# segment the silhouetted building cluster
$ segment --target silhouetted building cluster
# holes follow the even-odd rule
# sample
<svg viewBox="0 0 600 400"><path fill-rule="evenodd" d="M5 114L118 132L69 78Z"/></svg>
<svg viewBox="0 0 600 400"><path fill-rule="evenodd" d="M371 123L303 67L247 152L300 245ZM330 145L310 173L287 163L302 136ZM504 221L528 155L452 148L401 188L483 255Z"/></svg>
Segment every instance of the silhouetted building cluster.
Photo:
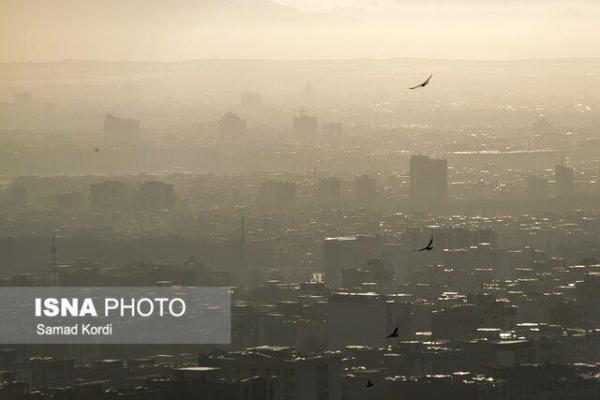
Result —
<svg viewBox="0 0 600 400"><path fill-rule="evenodd" d="M168 184L158 181L148 181L141 184L137 190L133 189L123 182L115 181L104 181L90 185L91 207L97 210L124 211L129 211L133 209L146 212L152 212L173 209L175 205L175 193L173 184Z"/></svg>
<svg viewBox="0 0 600 400"><path fill-rule="evenodd" d="M591 83L597 65L590 60L521 62L510 67L517 76L527 76L528 85L510 85L516 101L507 100L504 80L489 73L506 70L506 63L432 62L447 71L442 93L432 86L400 91L390 85L390 76L424 73L405 60L364 60L316 62L306 69L306 61L200 60L174 64L69 62L1 66L4 81L19 89L0 103L0 287L226 287L231 296L231 344L183 345L0 345L0 400L390 400L405 399L488 400L600 400L600 151L599 126ZM591 87L586 97L544 85L558 70ZM324 87L322 97L311 83L301 85L309 76ZM50 81L56 73L69 77L68 83ZM101 114L108 104L123 114ZM288 111L302 105L310 109L291 116ZM223 88L213 82L215 75L228 80ZM451 82L448 76L482 77ZM483 101L480 84L485 76L487 89ZM263 71L287 72L275 77ZM542 107L549 116L537 117Z"/></svg>
<svg viewBox="0 0 600 400"><path fill-rule="evenodd" d="M137 141L139 139L140 131L140 122L137 120L117 117L111 114L106 114L104 120L104 136L109 142L120 143L129 143Z"/></svg>

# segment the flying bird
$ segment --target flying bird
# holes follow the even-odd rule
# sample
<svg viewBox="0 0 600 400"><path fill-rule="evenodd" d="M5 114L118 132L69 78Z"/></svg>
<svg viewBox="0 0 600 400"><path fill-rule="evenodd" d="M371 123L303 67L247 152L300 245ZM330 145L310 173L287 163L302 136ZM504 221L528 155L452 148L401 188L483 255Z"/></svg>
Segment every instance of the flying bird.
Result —
<svg viewBox="0 0 600 400"><path fill-rule="evenodd" d="M95 147L94 150L96 152L100 152L100 148L99 147Z"/></svg>
<svg viewBox="0 0 600 400"><path fill-rule="evenodd" d="M397 326L393 331L392 333L385 337L388 338L394 338L398 337L398 333L399 329Z"/></svg>
<svg viewBox="0 0 600 400"><path fill-rule="evenodd" d="M417 252L426 251L431 251L433 248L433 243L434 239L432 235L431 238L428 244L424 247L418 250L417 251Z"/></svg>
<svg viewBox="0 0 600 400"><path fill-rule="evenodd" d="M375 386L374 385L371 380L368 380L366 387L368 388L369 387Z"/></svg>
<svg viewBox="0 0 600 400"><path fill-rule="evenodd" d="M428 85L432 77L432 74L430 74L430 75L425 81L418 85L408 88L411 90L419 88L423 88Z"/></svg>

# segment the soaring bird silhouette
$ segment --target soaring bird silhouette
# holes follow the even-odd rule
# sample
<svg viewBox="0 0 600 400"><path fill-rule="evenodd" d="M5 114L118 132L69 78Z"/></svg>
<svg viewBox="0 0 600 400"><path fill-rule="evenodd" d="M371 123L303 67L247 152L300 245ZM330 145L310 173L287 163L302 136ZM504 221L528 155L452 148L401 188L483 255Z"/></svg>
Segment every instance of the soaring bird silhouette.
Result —
<svg viewBox="0 0 600 400"><path fill-rule="evenodd" d="M398 333L399 329L397 326L393 331L392 333L385 337L388 338L394 338L398 337Z"/></svg>
<svg viewBox="0 0 600 400"><path fill-rule="evenodd" d="M367 388L370 387L374 386L373 382L370 380L369 379L366 385Z"/></svg>
<svg viewBox="0 0 600 400"><path fill-rule="evenodd" d="M417 252L426 251L431 251L433 248L433 242L434 240L433 235L432 235L430 240L428 244L424 247L418 250L417 251Z"/></svg>
<svg viewBox="0 0 600 400"><path fill-rule="evenodd" d="M95 147L94 150L96 152L100 152L100 148L99 147Z"/></svg>
<svg viewBox="0 0 600 400"><path fill-rule="evenodd" d="M408 88L411 90L419 88L423 88L428 85L432 77L432 74L430 74L430 75L425 81L418 85Z"/></svg>

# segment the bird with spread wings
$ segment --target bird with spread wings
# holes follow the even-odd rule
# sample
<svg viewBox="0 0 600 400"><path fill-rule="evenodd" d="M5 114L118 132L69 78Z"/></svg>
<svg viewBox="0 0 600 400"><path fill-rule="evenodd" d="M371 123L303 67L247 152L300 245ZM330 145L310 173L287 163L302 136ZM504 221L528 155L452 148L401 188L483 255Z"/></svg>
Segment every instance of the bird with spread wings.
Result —
<svg viewBox="0 0 600 400"><path fill-rule="evenodd" d="M428 85L432 77L432 74L430 74L430 75L425 81L418 85L408 88L411 90L419 88L423 88Z"/></svg>
<svg viewBox="0 0 600 400"><path fill-rule="evenodd" d="M434 239L432 235L431 238L428 244L424 247L418 250L417 251L417 252L426 251L431 251L433 248L433 243Z"/></svg>
<svg viewBox="0 0 600 400"><path fill-rule="evenodd" d="M392 333L385 337L388 338L396 338L400 335L398 335L399 328L400 327L396 326Z"/></svg>

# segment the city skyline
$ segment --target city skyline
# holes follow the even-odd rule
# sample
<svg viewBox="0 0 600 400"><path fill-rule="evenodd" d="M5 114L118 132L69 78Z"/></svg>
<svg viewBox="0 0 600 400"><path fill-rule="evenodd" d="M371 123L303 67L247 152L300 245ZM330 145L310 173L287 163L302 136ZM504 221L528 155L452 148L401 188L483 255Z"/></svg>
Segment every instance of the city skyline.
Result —
<svg viewBox="0 0 600 400"><path fill-rule="evenodd" d="M0 0L0 400L600 400L600 1L591 0Z"/></svg>

